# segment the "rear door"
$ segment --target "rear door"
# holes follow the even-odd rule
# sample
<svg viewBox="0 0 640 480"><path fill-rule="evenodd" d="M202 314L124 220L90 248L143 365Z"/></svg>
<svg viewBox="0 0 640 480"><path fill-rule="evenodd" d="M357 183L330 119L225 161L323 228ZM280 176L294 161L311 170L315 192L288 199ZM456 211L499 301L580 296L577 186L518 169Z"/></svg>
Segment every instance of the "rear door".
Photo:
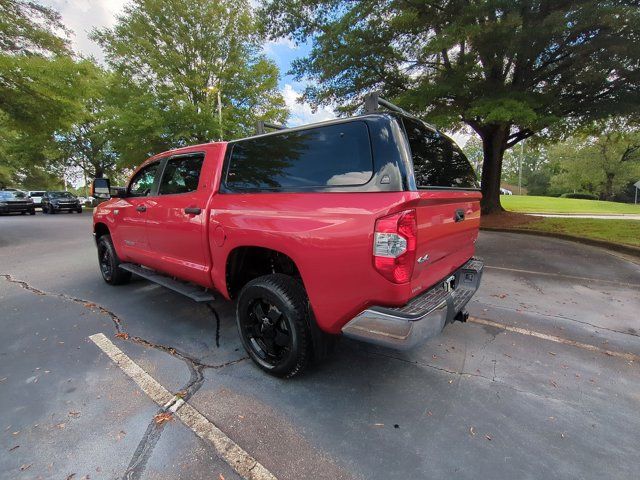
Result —
<svg viewBox="0 0 640 480"><path fill-rule="evenodd" d="M158 196L147 212L147 229L151 248L154 253L153 266L166 273L204 285L208 284L210 265L205 233L207 204L211 190L202 179L202 174L205 154L200 152L177 155L167 159L159 184Z"/></svg>
<svg viewBox="0 0 640 480"><path fill-rule="evenodd" d="M429 128L418 120L404 117L403 121L410 149L419 196L416 207L418 225L417 262L412 283L413 290L424 289L459 267L473 255L479 227L481 195L475 171L459 147L447 137Z"/></svg>

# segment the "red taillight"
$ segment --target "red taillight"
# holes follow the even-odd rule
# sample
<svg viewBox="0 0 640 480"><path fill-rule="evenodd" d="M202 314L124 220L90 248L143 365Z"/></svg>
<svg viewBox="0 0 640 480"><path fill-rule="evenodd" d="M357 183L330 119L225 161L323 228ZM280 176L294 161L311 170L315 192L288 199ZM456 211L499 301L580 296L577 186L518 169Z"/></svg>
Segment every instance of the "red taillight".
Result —
<svg viewBox="0 0 640 480"><path fill-rule="evenodd" d="M415 261L417 237L417 220L415 210L407 210L380 218L376 221L374 237L373 252L375 268L386 278L395 283L405 283L410 281L413 271Z"/></svg>

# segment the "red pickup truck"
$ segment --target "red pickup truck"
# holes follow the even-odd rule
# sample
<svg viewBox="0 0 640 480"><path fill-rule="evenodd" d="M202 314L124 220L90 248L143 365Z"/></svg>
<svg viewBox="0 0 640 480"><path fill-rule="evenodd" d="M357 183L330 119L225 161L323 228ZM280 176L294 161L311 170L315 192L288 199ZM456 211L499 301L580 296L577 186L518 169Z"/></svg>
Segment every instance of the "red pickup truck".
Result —
<svg viewBox="0 0 640 480"><path fill-rule="evenodd" d="M184 284L184 293L199 301L211 301L211 290L236 301L237 326L244 348L259 367L274 375L289 377L301 372L312 358L322 356L334 337L341 335L398 349L409 348L441 332L446 323L466 319L465 305L478 288L484 264L473 257L480 221L479 193L475 172L460 149L450 138L405 112L376 112L263 134L234 141L203 144L165 152L148 159L135 172L127 186L95 209L93 224L102 276L111 285L126 283L134 273L174 288L177 278ZM96 191L110 188L106 179L96 179Z"/></svg>

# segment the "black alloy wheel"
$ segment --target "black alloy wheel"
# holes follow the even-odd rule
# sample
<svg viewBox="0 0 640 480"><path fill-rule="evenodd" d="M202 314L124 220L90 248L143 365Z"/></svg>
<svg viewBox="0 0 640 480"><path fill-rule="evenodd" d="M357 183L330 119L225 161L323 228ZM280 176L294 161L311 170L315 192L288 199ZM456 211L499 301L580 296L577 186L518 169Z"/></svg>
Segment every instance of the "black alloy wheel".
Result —
<svg viewBox="0 0 640 480"><path fill-rule="evenodd" d="M110 235L103 235L99 238L97 246L100 271L105 282L112 285L117 285L127 283L131 277L131 273L119 268L120 262L114 247Z"/></svg>
<svg viewBox="0 0 640 480"><path fill-rule="evenodd" d="M237 325L244 348L256 364L262 369L273 375L281 377L291 377L302 372L306 367L312 356L310 328L306 294L301 284L292 277L281 274L271 274L250 281L242 290L239 296L236 315Z"/></svg>

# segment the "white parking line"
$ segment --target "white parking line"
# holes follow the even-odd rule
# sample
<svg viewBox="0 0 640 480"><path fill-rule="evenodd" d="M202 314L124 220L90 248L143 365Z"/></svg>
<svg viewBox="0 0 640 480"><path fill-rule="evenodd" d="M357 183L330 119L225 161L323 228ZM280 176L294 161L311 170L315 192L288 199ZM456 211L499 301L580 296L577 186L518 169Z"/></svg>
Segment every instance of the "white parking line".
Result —
<svg viewBox="0 0 640 480"><path fill-rule="evenodd" d="M640 356L632 353L615 351L602 348L597 346L542 333L532 330L508 325L488 320L470 316L468 319L469 322L493 327L512 332L535 337L541 339L558 343L568 345L614 357L621 358L629 361L640 362Z"/></svg>
<svg viewBox="0 0 640 480"><path fill-rule="evenodd" d="M187 426L203 440L211 442L218 455L223 459L245 480L277 480L275 476L231 439L197 410L181 398L173 395L118 348L101 332L88 337L117 364L128 376L132 378L145 393L156 403L174 414Z"/></svg>

